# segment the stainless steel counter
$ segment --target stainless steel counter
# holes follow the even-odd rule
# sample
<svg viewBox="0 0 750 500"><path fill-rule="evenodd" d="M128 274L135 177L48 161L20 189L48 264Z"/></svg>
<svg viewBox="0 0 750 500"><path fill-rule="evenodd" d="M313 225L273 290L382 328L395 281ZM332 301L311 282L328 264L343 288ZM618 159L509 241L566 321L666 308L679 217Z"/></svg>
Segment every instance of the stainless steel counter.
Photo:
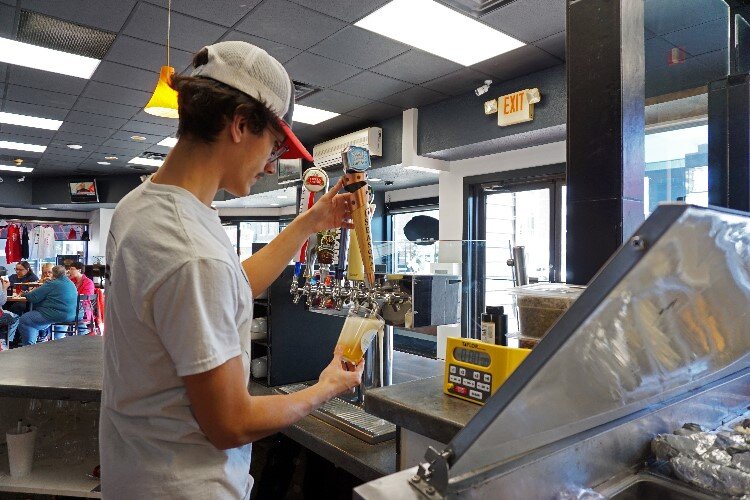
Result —
<svg viewBox="0 0 750 500"><path fill-rule="evenodd" d="M99 401L101 397L102 359L102 337L76 336L57 341L29 346L0 353L0 365L3 375L0 379L0 397L9 397L88 401ZM367 481L396 472L396 446L394 440L376 445L370 445L310 415L284 431L285 435L364 481ZM395 352L394 357L394 382L404 382L434 375L442 371L442 363L410 354ZM272 389L251 381L250 393L260 395L274 393Z"/></svg>

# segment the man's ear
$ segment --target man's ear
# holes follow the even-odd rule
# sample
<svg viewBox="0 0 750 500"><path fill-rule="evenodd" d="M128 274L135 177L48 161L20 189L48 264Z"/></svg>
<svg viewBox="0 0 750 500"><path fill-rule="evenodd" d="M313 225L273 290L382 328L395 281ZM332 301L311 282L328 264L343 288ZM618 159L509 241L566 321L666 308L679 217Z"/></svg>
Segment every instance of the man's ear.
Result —
<svg viewBox="0 0 750 500"><path fill-rule="evenodd" d="M229 125L229 130L231 139L233 143L237 144L241 142L242 137L244 130L247 125L246 120L241 114L235 113L232 120Z"/></svg>

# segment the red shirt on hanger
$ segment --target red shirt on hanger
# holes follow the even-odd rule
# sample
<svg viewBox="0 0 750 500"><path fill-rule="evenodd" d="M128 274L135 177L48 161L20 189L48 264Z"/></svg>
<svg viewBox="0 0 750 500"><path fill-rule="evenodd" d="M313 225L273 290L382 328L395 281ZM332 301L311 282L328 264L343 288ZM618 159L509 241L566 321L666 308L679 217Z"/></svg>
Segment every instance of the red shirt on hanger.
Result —
<svg viewBox="0 0 750 500"><path fill-rule="evenodd" d="M6 255L6 262L9 263L19 262L21 259L21 240L19 227L14 224L7 227L7 236L5 249Z"/></svg>

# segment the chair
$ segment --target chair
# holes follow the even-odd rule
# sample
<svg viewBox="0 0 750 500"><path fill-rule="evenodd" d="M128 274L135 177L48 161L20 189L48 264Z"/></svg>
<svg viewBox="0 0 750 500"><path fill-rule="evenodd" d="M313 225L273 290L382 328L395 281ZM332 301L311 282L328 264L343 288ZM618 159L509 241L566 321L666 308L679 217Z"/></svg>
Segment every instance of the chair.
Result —
<svg viewBox="0 0 750 500"><path fill-rule="evenodd" d="M80 293L77 297L75 318L73 321L52 323L49 334L53 339L53 335L57 327L61 326L67 328L67 336L78 335L80 326L85 326L89 332L100 335L96 320L98 308L96 294L90 295ZM84 307L87 300L92 311L91 319L88 323L85 318L85 311Z"/></svg>

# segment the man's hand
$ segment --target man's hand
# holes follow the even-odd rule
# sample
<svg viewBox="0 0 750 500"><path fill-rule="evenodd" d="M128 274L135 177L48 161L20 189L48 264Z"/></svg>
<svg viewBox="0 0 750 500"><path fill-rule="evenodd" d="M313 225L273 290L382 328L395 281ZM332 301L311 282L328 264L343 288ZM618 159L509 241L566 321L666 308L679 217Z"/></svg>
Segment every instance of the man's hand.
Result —
<svg viewBox="0 0 750 500"><path fill-rule="evenodd" d="M349 390L359 385L361 381L364 365L363 361L353 367L353 371L348 370L342 357L343 349L342 345L337 345L335 349L333 359L329 365L321 372L318 383L328 391L328 399L332 398Z"/></svg>
<svg viewBox="0 0 750 500"><path fill-rule="evenodd" d="M353 196L349 193L337 194L343 187L343 177L302 216L305 220L305 227L312 233L328 229L342 227L352 229L353 225L350 221L352 209Z"/></svg>

